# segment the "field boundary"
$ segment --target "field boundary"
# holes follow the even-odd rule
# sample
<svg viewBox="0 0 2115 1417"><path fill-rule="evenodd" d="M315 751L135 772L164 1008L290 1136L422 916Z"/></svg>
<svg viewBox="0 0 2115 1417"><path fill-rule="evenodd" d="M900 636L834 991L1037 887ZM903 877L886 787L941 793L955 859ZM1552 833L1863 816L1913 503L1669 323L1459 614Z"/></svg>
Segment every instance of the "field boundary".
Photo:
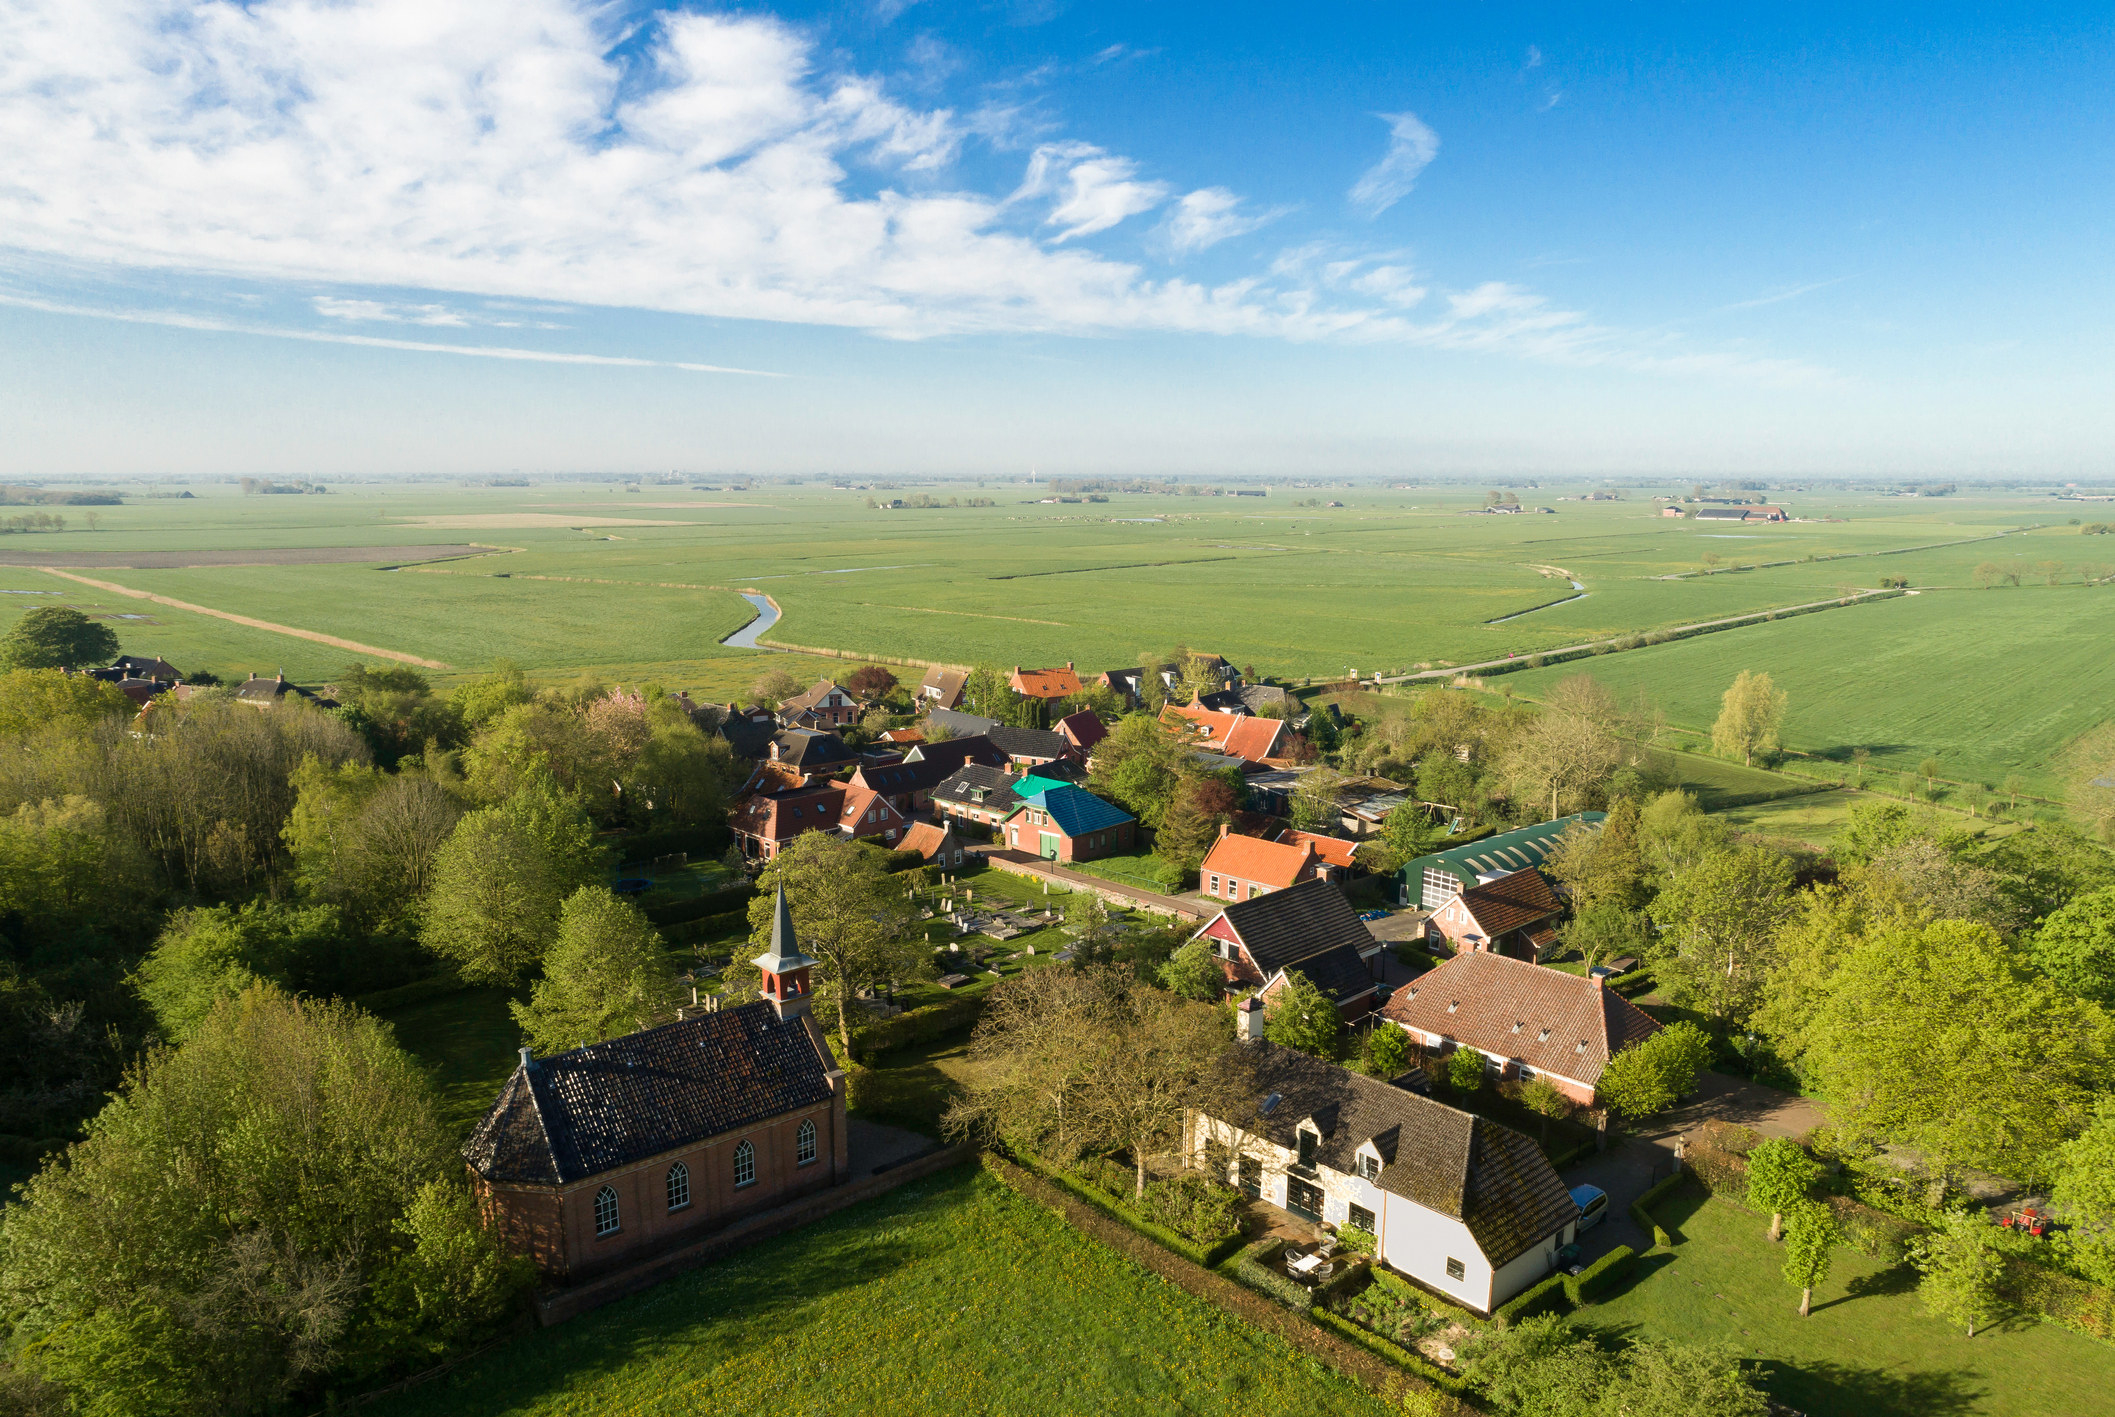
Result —
<svg viewBox="0 0 2115 1417"><path fill-rule="evenodd" d="M444 662L368 645L352 640L202 606L154 593L94 579L49 566L34 567L44 573L104 591L242 625L326 645L360 654L431 669L446 670L453 667Z"/></svg>

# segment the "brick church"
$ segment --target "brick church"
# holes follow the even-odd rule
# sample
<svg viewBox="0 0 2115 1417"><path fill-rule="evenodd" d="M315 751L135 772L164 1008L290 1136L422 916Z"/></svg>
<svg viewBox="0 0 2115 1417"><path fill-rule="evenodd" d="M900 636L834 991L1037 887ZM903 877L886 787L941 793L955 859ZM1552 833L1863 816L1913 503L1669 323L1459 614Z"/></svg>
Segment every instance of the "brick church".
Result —
<svg viewBox="0 0 2115 1417"><path fill-rule="evenodd" d="M562 1282L586 1278L685 1244L740 1218L848 1180L845 1078L810 1010L810 959L800 952L782 888L768 952L754 961L762 972L762 999L544 1058L532 1058L529 1050L463 1148L484 1215L504 1244L535 1259L547 1278Z"/></svg>

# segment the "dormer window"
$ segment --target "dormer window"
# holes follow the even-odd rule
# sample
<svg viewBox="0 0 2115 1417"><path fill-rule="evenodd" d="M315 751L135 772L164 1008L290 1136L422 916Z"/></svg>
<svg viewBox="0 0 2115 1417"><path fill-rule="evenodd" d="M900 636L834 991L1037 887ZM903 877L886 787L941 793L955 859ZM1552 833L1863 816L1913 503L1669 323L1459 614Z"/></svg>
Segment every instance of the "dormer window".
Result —
<svg viewBox="0 0 2115 1417"><path fill-rule="evenodd" d="M1361 1153L1358 1159L1359 1175L1369 1181L1378 1180L1382 1167L1380 1159L1369 1153Z"/></svg>
<svg viewBox="0 0 2115 1417"><path fill-rule="evenodd" d="M1521 1022L1517 1021L1511 1026L1510 1032L1516 1034L1520 1033L1523 1026Z"/></svg>
<svg viewBox="0 0 2115 1417"><path fill-rule="evenodd" d="M1320 1138L1318 1134L1303 1128L1298 1132L1298 1156L1300 1165L1310 1167L1314 1166Z"/></svg>
<svg viewBox="0 0 2115 1417"><path fill-rule="evenodd" d="M1456 1000L1449 1003L1447 1010L1449 1014L1455 1013L1458 1009L1460 1001Z"/></svg>
<svg viewBox="0 0 2115 1417"><path fill-rule="evenodd" d="M1582 1040L1577 1045L1575 1051L1578 1054L1583 1054L1587 1049L1587 1043Z"/></svg>

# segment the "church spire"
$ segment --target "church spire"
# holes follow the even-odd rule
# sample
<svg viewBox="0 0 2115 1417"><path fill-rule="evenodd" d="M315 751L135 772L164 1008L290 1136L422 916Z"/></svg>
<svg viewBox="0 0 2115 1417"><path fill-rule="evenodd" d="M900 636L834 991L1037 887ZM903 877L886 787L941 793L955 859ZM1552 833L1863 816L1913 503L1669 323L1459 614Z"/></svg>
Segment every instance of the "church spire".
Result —
<svg viewBox="0 0 2115 1417"><path fill-rule="evenodd" d="M811 1004L809 970L817 963L799 950L789 906L782 883L778 886L770 949L752 961L761 971L761 992L780 1019L808 1013Z"/></svg>

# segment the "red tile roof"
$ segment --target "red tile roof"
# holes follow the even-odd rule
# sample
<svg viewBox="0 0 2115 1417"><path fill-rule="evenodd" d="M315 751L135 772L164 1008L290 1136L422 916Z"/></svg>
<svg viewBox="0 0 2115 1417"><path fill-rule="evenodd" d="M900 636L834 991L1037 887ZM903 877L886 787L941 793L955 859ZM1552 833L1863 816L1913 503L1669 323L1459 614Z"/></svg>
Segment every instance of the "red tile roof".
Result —
<svg viewBox="0 0 2115 1417"><path fill-rule="evenodd" d="M944 847L953 834L950 828L928 822L916 822L909 826L897 843L898 850L915 850L929 860Z"/></svg>
<svg viewBox="0 0 2115 1417"><path fill-rule="evenodd" d="M1215 841L1200 867L1201 872L1255 882L1278 889L1288 888L1297 883L1316 858L1313 849L1302 845L1291 845L1230 833Z"/></svg>
<svg viewBox="0 0 2115 1417"><path fill-rule="evenodd" d="M735 829L757 837L784 842L804 831L818 829L835 830L845 795L841 787L832 786L820 790L754 797L736 806L732 815Z"/></svg>
<svg viewBox="0 0 2115 1417"><path fill-rule="evenodd" d="M1082 685L1072 665L1069 663L1060 668L1024 669L1016 665L1010 682L1014 691L1025 696L1050 699L1067 697L1081 692Z"/></svg>
<svg viewBox="0 0 2115 1417"><path fill-rule="evenodd" d="M1277 842L1295 845L1306 844L1311 845L1319 858L1327 864L1342 870L1350 870L1355 863L1356 842L1292 829L1287 829L1276 838Z"/></svg>
<svg viewBox="0 0 2115 1417"><path fill-rule="evenodd" d="M1558 913L1562 907L1547 879L1537 869L1529 867L1477 885L1461 893L1459 898L1486 938L1494 940L1512 930L1536 923Z"/></svg>
<svg viewBox="0 0 2115 1417"><path fill-rule="evenodd" d="M1224 713L1193 706L1170 705L1163 709L1162 722L1169 723L1172 714L1176 721L1169 726L1188 726L1183 738L1194 747L1261 763L1281 751L1287 729L1284 720Z"/></svg>
<svg viewBox="0 0 2115 1417"><path fill-rule="evenodd" d="M1089 751L1099 742L1108 736L1108 731L1097 715L1090 710L1083 710L1060 719L1052 729L1062 734L1083 752Z"/></svg>
<svg viewBox="0 0 2115 1417"><path fill-rule="evenodd" d="M1450 958L1397 991L1380 1012L1384 1018L1427 1035L1436 1034L1490 1054L1593 1086L1611 1055L1657 1031L1660 1025L1623 997L1584 977L1481 950Z"/></svg>

